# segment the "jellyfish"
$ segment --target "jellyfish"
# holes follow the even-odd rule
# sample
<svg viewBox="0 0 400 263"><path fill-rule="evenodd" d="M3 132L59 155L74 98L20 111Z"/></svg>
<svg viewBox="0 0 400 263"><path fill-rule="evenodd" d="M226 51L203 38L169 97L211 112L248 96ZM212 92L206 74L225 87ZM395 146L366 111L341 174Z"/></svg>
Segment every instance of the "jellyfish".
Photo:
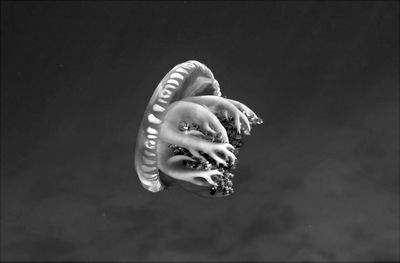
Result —
<svg viewBox="0 0 400 263"><path fill-rule="evenodd" d="M229 196L234 194L232 170L236 168L238 161L237 157L245 135L249 135L253 125L262 123L262 119L257 116L250 108L238 101L222 97L220 86L210 69L201 62L194 60L190 60L173 67L165 76L157 86L148 104L138 131L135 153L135 169L143 187L152 192L158 192L163 190L177 182L194 192L205 193L211 197L220 197Z"/></svg>

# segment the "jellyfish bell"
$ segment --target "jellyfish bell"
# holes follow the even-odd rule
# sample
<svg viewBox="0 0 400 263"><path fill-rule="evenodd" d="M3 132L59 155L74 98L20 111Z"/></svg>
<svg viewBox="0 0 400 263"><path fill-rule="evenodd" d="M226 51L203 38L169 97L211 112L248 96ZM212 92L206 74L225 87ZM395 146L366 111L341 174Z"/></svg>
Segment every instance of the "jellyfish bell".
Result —
<svg viewBox="0 0 400 263"><path fill-rule="evenodd" d="M219 84L208 67L198 61L190 60L176 66L168 72L158 85L151 98L145 111L138 133L135 154L135 168L143 187L152 192L160 192L175 181L186 189L203 196L217 197L232 195L234 191L232 180L233 176L231 172L235 167L237 160L236 156L242 144L242 136L250 134L251 126L263 122L255 113L242 103L222 97Z"/></svg>

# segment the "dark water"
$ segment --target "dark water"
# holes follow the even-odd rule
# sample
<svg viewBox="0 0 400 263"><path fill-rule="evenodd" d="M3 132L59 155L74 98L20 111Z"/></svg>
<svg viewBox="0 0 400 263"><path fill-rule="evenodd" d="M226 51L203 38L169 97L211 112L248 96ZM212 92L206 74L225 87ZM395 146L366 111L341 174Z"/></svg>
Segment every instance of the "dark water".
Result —
<svg viewBox="0 0 400 263"><path fill-rule="evenodd" d="M398 77L398 2L380 1L358 2L225 2L209 3L97 2L2 2L2 37L1 66L2 70L1 147L1 260L132 260L268 260L348 261L399 260ZM176 187L154 195L141 187L133 168L133 156L137 129L148 100L159 81L174 65L190 59L197 59L210 67L221 85L223 95L245 102L265 120L264 125L256 127L242 149L235 180L236 193L233 197L215 200L200 198Z"/></svg>

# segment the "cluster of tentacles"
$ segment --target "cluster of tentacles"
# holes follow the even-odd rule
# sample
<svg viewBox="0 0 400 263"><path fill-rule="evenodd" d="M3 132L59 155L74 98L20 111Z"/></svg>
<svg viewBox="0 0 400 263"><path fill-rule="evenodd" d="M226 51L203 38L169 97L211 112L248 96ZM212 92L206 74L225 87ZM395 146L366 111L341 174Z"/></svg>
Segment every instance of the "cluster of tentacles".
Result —
<svg viewBox="0 0 400 263"><path fill-rule="evenodd" d="M252 125L262 123L262 120L242 104L240 106L243 112L226 99L218 97L218 101L224 101L224 105L232 104L229 112L223 107L219 108L213 108L215 115L223 130L220 130L213 125L202 125L192 120L188 121L181 120L177 125L177 132L183 141L184 136L191 136L196 143L192 145L181 146L185 143L167 144L172 152L169 161L173 160L181 164L180 169L197 175L193 177L188 174L183 179L181 172L175 172L175 178L186 181L191 177L193 183L203 186L208 185L210 194L215 195L219 194L225 196L234 194L233 179L235 175L231 172L236 168L238 161L237 157L240 149L243 144L243 135L249 135ZM228 147L210 153L208 148L211 144L204 144L204 142L220 145L227 145ZM193 149L196 144L205 146L202 148L200 147L197 151ZM169 169L168 174L174 178L174 172ZM180 166L175 163L175 167Z"/></svg>

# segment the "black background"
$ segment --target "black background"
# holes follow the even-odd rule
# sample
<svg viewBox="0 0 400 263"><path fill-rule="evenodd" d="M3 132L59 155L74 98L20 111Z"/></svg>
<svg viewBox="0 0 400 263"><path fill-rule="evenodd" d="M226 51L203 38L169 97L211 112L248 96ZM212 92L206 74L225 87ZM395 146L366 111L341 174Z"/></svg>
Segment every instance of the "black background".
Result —
<svg viewBox="0 0 400 263"><path fill-rule="evenodd" d="M399 260L398 99L398 1L276 2L106 2L17 2L2 2L1 104L1 260L8 260L273 260ZM235 180L236 193L232 198L212 199L200 198L176 186L155 195L141 188L133 167L135 140L139 123L150 96L161 79L174 65L194 58L209 66L220 83L224 96L242 101L264 118L264 124L255 128L242 149Z"/></svg>

